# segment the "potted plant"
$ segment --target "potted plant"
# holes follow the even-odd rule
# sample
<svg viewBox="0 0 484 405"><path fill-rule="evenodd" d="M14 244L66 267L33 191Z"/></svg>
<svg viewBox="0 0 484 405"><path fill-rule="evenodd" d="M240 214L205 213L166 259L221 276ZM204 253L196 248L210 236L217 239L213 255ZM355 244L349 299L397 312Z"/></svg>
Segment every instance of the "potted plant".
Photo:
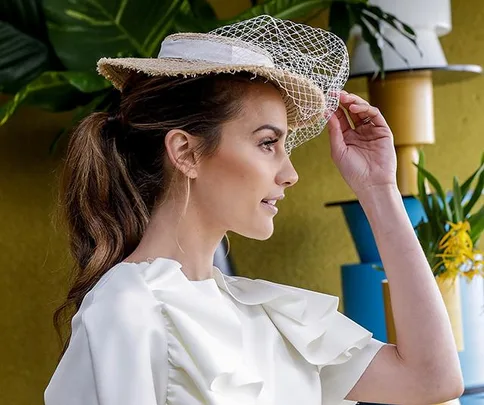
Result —
<svg viewBox="0 0 484 405"><path fill-rule="evenodd" d="M475 275L484 275L484 263L481 251L477 250L477 245L484 228L484 204L476 212L472 211L481 198L484 186L484 153L482 156L480 165L464 183L459 184L458 179L454 176L452 193L449 199L438 180L424 167L424 154L420 150L419 163L415 165L418 171L418 198L424 210L426 218L422 218L415 229L420 242L434 274L438 279L455 281L460 274L471 281ZM428 196L426 190L426 180L430 185L434 192ZM474 181L477 181L473 192L469 192Z"/></svg>

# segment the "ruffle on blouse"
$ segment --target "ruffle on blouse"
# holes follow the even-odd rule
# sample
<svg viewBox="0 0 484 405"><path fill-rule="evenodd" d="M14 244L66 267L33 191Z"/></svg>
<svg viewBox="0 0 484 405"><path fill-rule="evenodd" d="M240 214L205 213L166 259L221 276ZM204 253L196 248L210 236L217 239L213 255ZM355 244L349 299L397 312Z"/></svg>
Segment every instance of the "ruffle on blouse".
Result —
<svg viewBox="0 0 484 405"><path fill-rule="evenodd" d="M217 301L217 296L210 296L197 289L181 270L181 264L173 260L159 258L143 270L143 277L157 299L162 303L163 311L173 326L173 332L206 381L207 387L214 393L222 394L219 403L227 403L227 398L238 398L239 404L243 397L244 404L256 404L264 384L257 370L244 363L243 354L242 325L236 314L225 303ZM214 267L214 278L218 287L227 293L237 302L247 305L262 305L270 319L280 332L308 362L318 367L319 371L324 366L343 363L351 358L353 349L361 349L370 342L372 334L337 311L339 299L337 297L262 280L227 276ZM179 360L176 352L169 353L175 362Z"/></svg>
<svg viewBox="0 0 484 405"><path fill-rule="evenodd" d="M198 370L196 375L190 375L196 385L200 385L200 379L204 380L205 387L198 387L201 393L209 389L210 403L231 404L233 399L236 403L255 404L264 383L257 370L244 362L243 354L242 327L239 318L222 300L222 294L205 294L192 284L181 270L181 264L173 260L159 258L142 270L142 275L155 297L160 302L170 336L168 342L169 360L173 365L172 381L167 393L168 403L180 403L180 397L186 390L186 377L182 369ZM188 362L196 367L183 367ZM170 343L170 338L175 340Z"/></svg>
<svg viewBox="0 0 484 405"><path fill-rule="evenodd" d="M350 359L354 349L363 349L371 340L372 336L370 332L342 314L338 310L339 298L334 296L275 283L263 280L226 276L217 269L215 276L218 285L240 303L248 305L262 305L269 317L281 333L308 362L321 368L325 366L344 363Z"/></svg>

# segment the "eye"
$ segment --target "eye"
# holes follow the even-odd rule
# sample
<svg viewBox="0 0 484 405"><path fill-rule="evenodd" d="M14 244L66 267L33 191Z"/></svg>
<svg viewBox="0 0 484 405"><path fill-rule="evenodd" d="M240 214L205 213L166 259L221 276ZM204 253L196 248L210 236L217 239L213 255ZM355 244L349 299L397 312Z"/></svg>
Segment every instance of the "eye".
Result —
<svg viewBox="0 0 484 405"><path fill-rule="evenodd" d="M279 138L269 138L271 139L267 139L261 142L260 146L267 151L272 151L274 150L273 145L279 141Z"/></svg>

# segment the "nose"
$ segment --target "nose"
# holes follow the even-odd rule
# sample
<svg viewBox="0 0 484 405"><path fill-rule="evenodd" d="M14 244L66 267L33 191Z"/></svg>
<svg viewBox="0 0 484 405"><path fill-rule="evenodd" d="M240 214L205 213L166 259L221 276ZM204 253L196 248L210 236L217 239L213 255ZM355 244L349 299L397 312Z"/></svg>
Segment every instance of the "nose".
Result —
<svg viewBox="0 0 484 405"><path fill-rule="evenodd" d="M297 183L299 177L291 161L287 155L286 155L280 171L278 173L276 177L276 184L286 187L290 187Z"/></svg>

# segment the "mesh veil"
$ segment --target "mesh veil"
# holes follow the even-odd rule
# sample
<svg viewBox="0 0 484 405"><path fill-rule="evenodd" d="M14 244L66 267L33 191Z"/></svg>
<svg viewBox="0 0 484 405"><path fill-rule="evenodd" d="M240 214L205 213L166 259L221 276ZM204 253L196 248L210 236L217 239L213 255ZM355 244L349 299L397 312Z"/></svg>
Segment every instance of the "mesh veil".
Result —
<svg viewBox="0 0 484 405"><path fill-rule="evenodd" d="M265 15L215 29L209 33L239 41L270 58L276 68L288 73L284 75L272 75L271 80L282 89L287 95L297 111L292 120L289 120L289 131L285 146L288 153L294 148L320 134L325 126L329 118L336 110L338 106L340 92L349 77L349 59L346 47L343 41L331 32L286 20L282 20Z"/></svg>

